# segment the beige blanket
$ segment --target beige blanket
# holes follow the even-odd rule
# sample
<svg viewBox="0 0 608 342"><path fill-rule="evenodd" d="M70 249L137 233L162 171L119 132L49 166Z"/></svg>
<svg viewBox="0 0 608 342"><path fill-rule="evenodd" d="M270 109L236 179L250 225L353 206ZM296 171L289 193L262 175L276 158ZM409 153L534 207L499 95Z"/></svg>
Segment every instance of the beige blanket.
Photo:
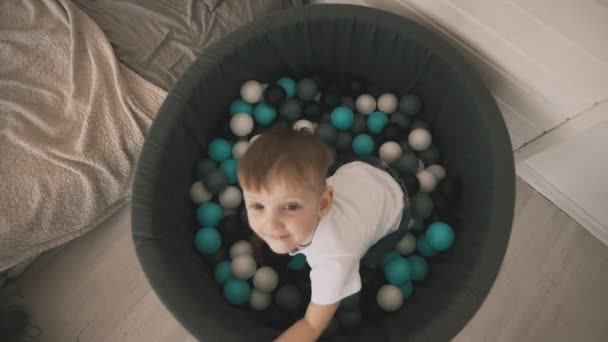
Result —
<svg viewBox="0 0 608 342"><path fill-rule="evenodd" d="M68 0L1 0L0 5L0 271L29 257L78 237L108 217L128 201L134 168L146 133L166 93L119 63L103 32L93 21Z"/></svg>

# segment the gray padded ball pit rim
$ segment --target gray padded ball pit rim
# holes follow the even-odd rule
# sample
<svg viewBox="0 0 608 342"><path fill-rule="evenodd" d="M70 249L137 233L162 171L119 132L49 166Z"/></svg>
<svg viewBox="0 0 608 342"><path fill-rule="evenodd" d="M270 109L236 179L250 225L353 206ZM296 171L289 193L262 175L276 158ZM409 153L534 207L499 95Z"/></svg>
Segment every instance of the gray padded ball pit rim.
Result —
<svg viewBox="0 0 608 342"><path fill-rule="evenodd" d="M433 33L401 17L375 9L346 5L315 5L287 11L261 19L234 32L206 50L191 66L167 96L146 140L136 171L132 208L133 237L138 257L148 280L164 304L192 335L203 341L269 341L280 332L262 325L258 317L248 311L230 307L218 292L210 272L192 245L195 229L195 207L189 199L189 187L193 178L193 167L226 114L229 103L238 96L240 84L250 78L269 82L283 75L302 76L312 71L358 74L373 83L398 93L414 92L420 95L425 105L423 116L432 123L435 144L440 148L447 170L463 184L462 200L449 213L450 221L458 233L453 249L432 261L430 277L421 285L415 287L415 295L405 303L406 308L354 333L340 335L337 341L446 341L456 335L472 317L487 295L497 275L509 240L514 208L514 168L510 140L502 117L491 95L474 70L454 48Z"/></svg>

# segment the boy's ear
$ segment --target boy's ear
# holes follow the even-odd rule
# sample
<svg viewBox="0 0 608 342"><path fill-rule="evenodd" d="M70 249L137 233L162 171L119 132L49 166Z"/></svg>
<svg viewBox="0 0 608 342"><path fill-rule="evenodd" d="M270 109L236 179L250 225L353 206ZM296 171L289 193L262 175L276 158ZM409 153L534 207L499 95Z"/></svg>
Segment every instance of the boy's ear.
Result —
<svg viewBox="0 0 608 342"><path fill-rule="evenodd" d="M333 200L334 191L332 187L327 185L322 195L321 202L320 211L320 215L323 216L328 212L331 207Z"/></svg>

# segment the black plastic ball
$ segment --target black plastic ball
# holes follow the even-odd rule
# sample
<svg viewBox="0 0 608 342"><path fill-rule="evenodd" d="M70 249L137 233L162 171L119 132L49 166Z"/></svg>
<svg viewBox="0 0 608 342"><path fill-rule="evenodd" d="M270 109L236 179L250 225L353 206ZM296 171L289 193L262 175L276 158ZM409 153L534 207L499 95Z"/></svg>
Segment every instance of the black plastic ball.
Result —
<svg viewBox="0 0 608 342"><path fill-rule="evenodd" d="M411 198L412 210L412 216L416 219L425 219L431 216L432 212L433 212L434 206L431 198L428 194L424 193L418 193Z"/></svg>
<svg viewBox="0 0 608 342"><path fill-rule="evenodd" d="M355 136L367 132L367 119L364 115L356 114L354 120L353 125L350 130L351 133Z"/></svg>
<svg viewBox="0 0 608 342"><path fill-rule="evenodd" d="M352 145L352 136L349 132L343 131L341 131L337 133L337 138L336 136L335 144L337 151L342 152L348 151L351 149Z"/></svg>
<svg viewBox="0 0 608 342"><path fill-rule="evenodd" d="M196 167L196 174L198 178L198 179L203 180L211 173L217 170L218 168L217 163L214 161L210 159L202 159L197 162Z"/></svg>
<svg viewBox="0 0 608 342"><path fill-rule="evenodd" d="M323 93L322 93L320 101L321 101L321 104L330 108L333 108L340 105L341 103L341 99L338 93L327 91Z"/></svg>
<svg viewBox="0 0 608 342"><path fill-rule="evenodd" d="M384 138L388 141L392 141L397 142L404 138L403 137L407 135L407 131L403 130L398 124L394 123L389 123L383 132Z"/></svg>
<svg viewBox="0 0 608 342"><path fill-rule="evenodd" d="M399 174L403 176L408 175L416 175L419 167L419 162L417 157L412 153L405 153L393 163L394 168L398 171Z"/></svg>
<svg viewBox="0 0 608 342"><path fill-rule="evenodd" d="M419 192L420 188L420 184L418 179L416 176L412 175L407 175L403 177L402 178L403 182L405 187L406 187L409 196L412 196Z"/></svg>
<svg viewBox="0 0 608 342"><path fill-rule="evenodd" d="M213 194L218 194L222 192L228 185L228 181L226 175L221 171L217 169L207 174L204 178L203 182L207 190Z"/></svg>
<svg viewBox="0 0 608 342"><path fill-rule="evenodd" d="M302 114L302 103L300 99L294 98L289 98L280 106L279 111L280 116L284 118L293 123L294 122L301 118Z"/></svg>
<svg viewBox="0 0 608 342"><path fill-rule="evenodd" d="M321 118L323 113L323 107L318 102L314 101L307 101L305 102L304 102L302 111L304 118L314 123L319 122Z"/></svg>
<svg viewBox="0 0 608 342"><path fill-rule="evenodd" d="M337 136L338 133L333 125L326 123L320 123L315 132L315 135L320 138L319 139L323 141L327 144L332 145L336 142Z"/></svg>
<svg viewBox="0 0 608 342"><path fill-rule="evenodd" d="M392 114L391 113L389 120L390 123L394 123L400 126L403 130L408 131L410 128L411 123L411 119L406 115L401 112L396 112Z"/></svg>
<svg viewBox="0 0 608 342"><path fill-rule="evenodd" d="M338 313L338 319L342 327L346 329L353 329L357 327L361 324L362 320L362 314L360 310L356 309L357 310L342 311Z"/></svg>
<svg viewBox="0 0 608 342"><path fill-rule="evenodd" d="M278 289L275 295L275 301L278 307L282 310L288 312L293 312L298 310L302 307L304 303L304 299L301 293L297 287L293 285L285 285Z"/></svg>
<svg viewBox="0 0 608 342"><path fill-rule="evenodd" d="M270 84L264 91L263 96L265 102L273 106L277 107L287 98L287 94L284 88L277 84Z"/></svg>
<svg viewBox="0 0 608 342"><path fill-rule="evenodd" d="M407 137L400 142L400 146L402 150L403 154L410 153L415 153L415 151L410 146Z"/></svg>
<svg viewBox="0 0 608 342"><path fill-rule="evenodd" d="M422 151L418 154L420 158L425 165L430 165L438 163L440 159L440 154L439 150L436 146L432 145L430 147L423 151Z"/></svg>
<svg viewBox="0 0 608 342"><path fill-rule="evenodd" d="M359 292L353 294L343 299L342 300L340 304L340 310L358 310L360 305L361 294L360 290Z"/></svg>

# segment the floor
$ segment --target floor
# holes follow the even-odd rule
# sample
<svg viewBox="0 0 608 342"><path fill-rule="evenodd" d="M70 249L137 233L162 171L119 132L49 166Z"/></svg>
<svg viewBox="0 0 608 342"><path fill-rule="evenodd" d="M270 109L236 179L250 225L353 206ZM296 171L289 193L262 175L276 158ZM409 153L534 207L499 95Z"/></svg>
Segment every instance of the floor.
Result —
<svg viewBox="0 0 608 342"><path fill-rule="evenodd" d="M454 341L608 341L608 297L605 292L608 287L608 248L524 182L518 178L516 210L513 232L505 260L495 285L489 296L476 315ZM126 208L100 228L40 258L29 268L19 281L33 321L29 330L36 341L173 341L195 341L165 309L148 284L136 260L130 234L130 212Z"/></svg>

